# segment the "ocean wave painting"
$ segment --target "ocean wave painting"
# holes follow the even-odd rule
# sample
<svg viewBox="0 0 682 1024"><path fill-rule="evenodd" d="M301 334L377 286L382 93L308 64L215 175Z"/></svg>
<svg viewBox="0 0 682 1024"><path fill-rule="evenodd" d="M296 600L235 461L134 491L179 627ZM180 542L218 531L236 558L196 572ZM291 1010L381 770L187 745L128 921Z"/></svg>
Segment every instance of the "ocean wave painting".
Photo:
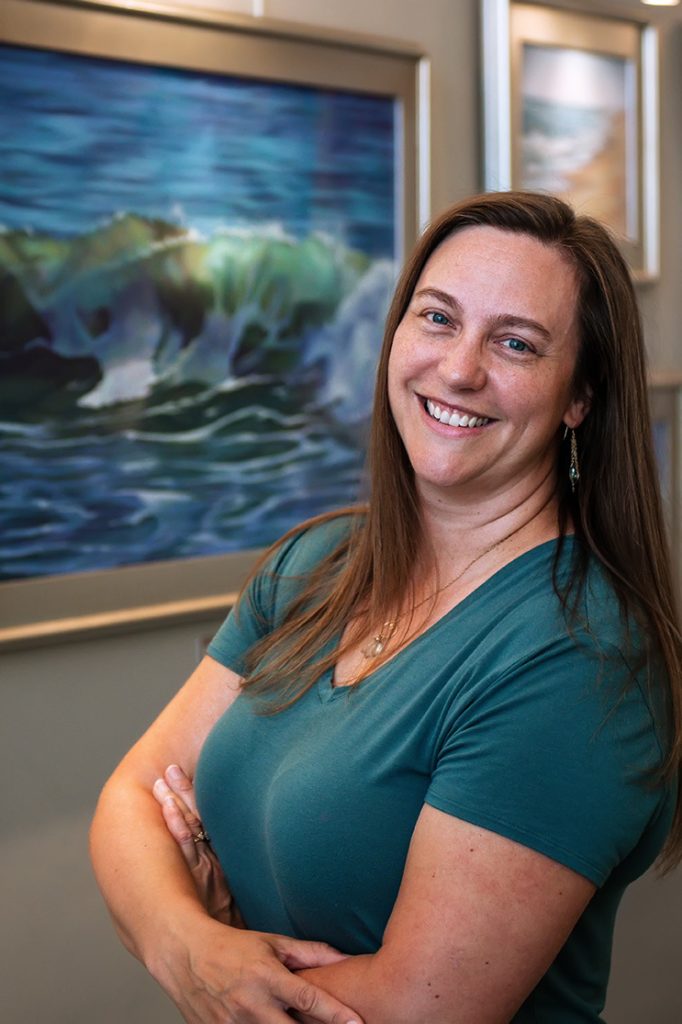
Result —
<svg viewBox="0 0 682 1024"><path fill-rule="evenodd" d="M0 579L15 579L214 554L263 546L303 517L357 500L376 360L395 273L394 104L391 98L220 76L0 45Z"/></svg>
<svg viewBox="0 0 682 1024"><path fill-rule="evenodd" d="M634 76L632 62L624 58L569 48L524 43L522 50L522 102L521 187L552 192L572 203L580 212L597 217L622 236L633 238L637 236L636 209L636 158Z"/></svg>

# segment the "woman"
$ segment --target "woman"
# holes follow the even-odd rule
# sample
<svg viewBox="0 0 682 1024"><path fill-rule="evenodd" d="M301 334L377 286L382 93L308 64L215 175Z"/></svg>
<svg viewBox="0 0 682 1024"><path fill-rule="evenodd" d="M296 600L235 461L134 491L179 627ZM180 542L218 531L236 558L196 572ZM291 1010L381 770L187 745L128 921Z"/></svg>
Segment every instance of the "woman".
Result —
<svg viewBox="0 0 682 1024"><path fill-rule="evenodd" d="M682 824L677 785L682 750L680 644L649 433L643 349L634 293L618 250L602 227L549 196L508 193L476 197L450 209L425 233L401 278L390 311L379 365L370 452L371 494L368 507L317 520L291 532L269 554L193 676L117 770L103 793L91 838L97 874L124 940L167 990L188 1021L286 1021L296 1011L304 1020L481 1024L598 1021L605 994L614 915L624 888L663 852L669 865L681 858ZM168 764L196 782L199 810L248 927L232 928L207 914L184 857L160 817L151 789Z"/></svg>

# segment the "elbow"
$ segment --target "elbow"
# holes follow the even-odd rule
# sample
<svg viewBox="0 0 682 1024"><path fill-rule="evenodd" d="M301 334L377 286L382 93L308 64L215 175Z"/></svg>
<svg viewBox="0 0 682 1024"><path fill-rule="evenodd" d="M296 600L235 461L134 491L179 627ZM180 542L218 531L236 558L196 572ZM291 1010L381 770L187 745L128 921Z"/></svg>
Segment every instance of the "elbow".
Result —
<svg viewBox="0 0 682 1024"><path fill-rule="evenodd" d="M107 815L106 808L107 800L105 787L98 799L89 828L88 841L90 859L96 874L101 847L103 850L107 847L105 842L100 842L101 833L106 829L106 819Z"/></svg>
<svg viewBox="0 0 682 1024"><path fill-rule="evenodd" d="M91 861L96 872L98 863L102 857L106 858L107 851L109 847L110 834L112 829L116 829L117 823L116 803L117 805L116 787L111 777L107 782L100 793L90 825L89 832L89 851Z"/></svg>

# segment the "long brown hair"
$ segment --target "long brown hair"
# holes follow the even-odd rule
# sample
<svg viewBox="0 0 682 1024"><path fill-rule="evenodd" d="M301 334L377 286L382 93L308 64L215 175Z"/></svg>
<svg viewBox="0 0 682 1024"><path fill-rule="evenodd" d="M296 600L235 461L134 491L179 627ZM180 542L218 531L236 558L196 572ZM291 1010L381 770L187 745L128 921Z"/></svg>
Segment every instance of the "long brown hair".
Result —
<svg viewBox="0 0 682 1024"><path fill-rule="evenodd" d="M664 686L670 743L660 776L680 781L676 819L661 863L671 868L682 856L682 647L650 428L644 347L637 303L628 268L607 230L592 218L576 215L567 204L551 196L533 193L511 192L476 196L451 207L430 226L419 241L400 278L387 317L378 369L368 457L370 496L368 507L346 510L354 524L343 540L304 581L282 624L252 650L245 687L255 694L269 694L268 710L279 711L300 697L338 658L342 650L330 648L345 626L361 618L367 626L383 622L413 591L414 570L423 539L414 475L389 407L387 382L389 357L394 336L430 254L451 234L468 226L486 226L526 234L560 250L575 268L578 280L579 351L573 382L574 395L592 395L590 411L577 431L580 454L580 483L574 495L569 484L567 447L557 443L559 465L556 477L559 537L555 569L569 522L573 522L578 540L571 578L559 595L567 612L578 607L590 557L596 557L610 578L626 621L637 621L650 641L648 656L650 686ZM343 650L358 640L350 635ZM654 670L661 659L666 671Z"/></svg>

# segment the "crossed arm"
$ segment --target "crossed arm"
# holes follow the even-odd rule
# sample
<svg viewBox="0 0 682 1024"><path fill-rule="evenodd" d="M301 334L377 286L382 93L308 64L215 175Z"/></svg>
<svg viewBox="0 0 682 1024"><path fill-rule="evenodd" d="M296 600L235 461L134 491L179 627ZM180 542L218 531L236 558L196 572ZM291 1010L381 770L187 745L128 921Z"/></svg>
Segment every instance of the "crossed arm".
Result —
<svg viewBox="0 0 682 1024"><path fill-rule="evenodd" d="M545 856L425 805L415 828L400 891L379 950L374 955L347 957L325 945L232 928L212 919L201 902L184 855L164 824L151 790L170 762L177 764L192 779L199 751L210 726L238 694L239 678L207 657L195 674L124 761L105 788L92 830L93 859L100 882L125 944L149 967L191 1024L208 1021L247 1021L259 1024L291 1020L286 1008L293 1008L304 1021L342 1024L361 1019L370 1024L506 1024L550 965L595 891L589 881ZM128 835L147 837L131 849Z"/></svg>

